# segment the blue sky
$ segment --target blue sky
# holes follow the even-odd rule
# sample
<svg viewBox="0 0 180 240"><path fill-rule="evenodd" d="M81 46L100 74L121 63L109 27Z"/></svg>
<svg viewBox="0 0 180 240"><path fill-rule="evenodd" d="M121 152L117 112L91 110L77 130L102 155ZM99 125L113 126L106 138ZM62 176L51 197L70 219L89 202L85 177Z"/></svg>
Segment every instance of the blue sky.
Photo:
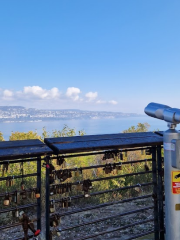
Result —
<svg viewBox="0 0 180 240"><path fill-rule="evenodd" d="M19 1L8 0L0 2L0 105L19 105L40 108L76 108L90 110L102 110L143 113L145 105L153 101L180 108L180 96L179 92L180 84L180 0L171 1L157 0L81 0L57 0L49 1L43 0Z"/></svg>

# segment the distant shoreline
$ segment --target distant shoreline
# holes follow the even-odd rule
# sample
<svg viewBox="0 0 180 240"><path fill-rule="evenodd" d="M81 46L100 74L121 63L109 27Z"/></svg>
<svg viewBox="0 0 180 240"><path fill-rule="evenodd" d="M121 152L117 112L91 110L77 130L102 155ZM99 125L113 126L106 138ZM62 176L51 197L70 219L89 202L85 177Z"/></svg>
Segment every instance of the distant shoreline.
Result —
<svg viewBox="0 0 180 240"><path fill-rule="evenodd" d="M71 120L105 120L109 119L109 120L129 118L136 117L134 118L139 117L145 117L145 115L130 115L132 116L127 115L129 116L114 117L116 116L100 117L95 117L87 118L89 117L83 118L53 118L49 117L40 119L29 119L23 118L19 119L13 118L15 119L11 118L7 119L8 118L4 119L0 119L0 124L1 122L4 123L12 123L29 122L39 122L54 121Z"/></svg>

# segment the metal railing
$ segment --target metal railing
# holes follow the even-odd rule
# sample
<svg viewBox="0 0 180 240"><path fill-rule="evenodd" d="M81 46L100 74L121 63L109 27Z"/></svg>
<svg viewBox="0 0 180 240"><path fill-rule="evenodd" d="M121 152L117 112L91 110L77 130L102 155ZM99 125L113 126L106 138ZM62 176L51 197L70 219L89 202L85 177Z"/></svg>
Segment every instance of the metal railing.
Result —
<svg viewBox="0 0 180 240"><path fill-rule="evenodd" d="M50 158L46 161L46 188L47 192L46 205L46 239L53 238L53 236L58 236L62 235L63 239L75 239L81 240L86 239L97 239L98 236L110 234L117 232L119 236L123 234L123 230L135 227L139 225L150 223L154 225L149 229L141 231L126 238L127 239L134 239L154 232L154 239L164 239L164 223L163 202L164 198L163 187L163 176L161 150L161 144L155 145L148 141L148 146L140 144L131 148L129 143L128 148L112 148L111 145L108 151L106 145L104 150L99 150L99 141L103 141L104 136L98 138L94 144L90 143L91 148L87 152L87 148L80 147L80 141L83 146L83 138L77 138L78 149L73 147L76 142L76 138L66 139L51 139L45 139L46 144L53 149L55 154L57 154L57 163L60 159L60 167L54 168L53 164ZM85 221L79 224L67 224L68 220L74 215L91 211L99 209L103 210L107 207L112 205L116 208L119 204L128 204L139 200L144 201L145 206L148 201L148 206L129 211L119 212L113 215L102 217L97 217L90 221ZM110 230L102 231L100 230L96 233L90 234L86 234L86 226L92 226L112 219L116 219L125 216L130 220L132 214L141 213L151 209L152 217L137 221L134 221L129 224L124 224ZM73 162L73 158L85 156L98 156L102 156L101 164L105 160L107 161L103 164L74 167L71 166L63 167L64 162L70 158ZM120 193L125 196L124 191L140 191L137 197L126 197L120 200L106 202L101 204L97 204L93 202L94 197L116 193ZM113 188L106 190L97 191L91 187L97 182L100 184L105 181L125 179L125 183L129 177L133 177L133 181L127 186L121 186L117 188ZM147 154L146 159L133 160L129 161L123 158L128 152L138 152L141 151L146 151ZM133 165L144 164L144 171L121 173L121 171L125 165ZM100 177L85 178L83 173L87 170L94 170L97 169L104 169L104 176ZM137 183L135 183L135 178L141 176L146 176L150 175L150 181L146 182L142 182L139 177ZM72 238L69 235L72 230L79 232ZM78 187L81 194L75 194L74 187ZM78 201L83 200L83 205L86 205L86 200L88 206L79 206ZM63 177L69 170L69 176L64 182ZM60 183L51 182L52 175L54 180L59 179ZM60 189L64 188L67 183L67 190L63 193ZM115 169L119 169L117 174L111 174ZM66 224L59 224L64 217ZM87 145L89 140L87 135L85 140ZM75 178L77 172L80 179ZM92 199L90 206L88 199ZM110 155L111 161L107 160ZM63 150L67 148L67 153ZM115 139L119 137L116 134ZM109 170L110 176L107 176ZM135 133L132 137L136 137ZM153 198L153 203L150 202ZM151 168L147 165L150 164ZM101 148L103 149L101 142ZM134 141L132 145L134 146Z"/></svg>
<svg viewBox="0 0 180 240"><path fill-rule="evenodd" d="M135 239L150 234L154 234L154 239L159 240L164 240L164 187L163 172L162 143L161 136L153 133L136 133L134 134L124 134L104 135L77 137L45 139L45 144L39 143L39 151L37 148L37 143L31 143L26 153L21 154L21 147L28 145L28 140L21 141L21 145L18 152L8 155L8 148L4 148L0 146L0 150L3 148L3 153L0 153L0 166L5 169L6 164L14 164L21 165L23 171L23 164L30 162L37 163L36 172L24 173L22 170L19 174L15 174L11 171L0 177L0 181L6 183L5 193L1 188L0 198L3 200L1 203L0 215L11 211L17 216L17 211L24 210L24 216L28 216L28 209L32 208L36 213L36 218L26 221L22 219L10 224L0 226L0 231L5 229L12 228L22 225L25 240L35 237L35 230L39 229L46 232L46 240L57 239L72 239L76 240L91 239L98 239L99 236L103 236L108 239L112 236L121 236L125 235L127 239ZM17 189L17 184L14 186L8 186L11 180L16 181L22 179L36 177L36 186L28 188L24 186ZM72 164L74 160L78 158L82 159L85 157L96 159L99 161L91 161L91 164L81 164L79 163L77 167ZM42 228L41 220L42 218L42 200L45 201L45 229ZM30 223L37 221L37 225L30 235L26 234ZM92 218L82 220L79 216L91 213ZM33 193L40 193L34 199L26 203L26 199L30 199ZM45 195L45 199L42 199L41 188L44 187ZM23 199L17 203L17 196ZM15 141L14 148L17 148L17 141ZM5 200L10 201L5 207ZM24 239L20 236L13 239ZM44 176L46 180L46 184L42 179ZM138 226L145 228L137 230ZM109 214L109 208L113 209ZM14 143L9 142L9 146ZM34 151L32 145L36 147ZM124 206L122 211L121 206Z"/></svg>

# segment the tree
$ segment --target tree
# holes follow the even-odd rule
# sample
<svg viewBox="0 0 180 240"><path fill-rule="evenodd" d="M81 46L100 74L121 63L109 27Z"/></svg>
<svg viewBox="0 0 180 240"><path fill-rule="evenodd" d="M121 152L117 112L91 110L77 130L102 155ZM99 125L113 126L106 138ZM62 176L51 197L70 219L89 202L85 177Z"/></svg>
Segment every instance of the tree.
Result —
<svg viewBox="0 0 180 240"><path fill-rule="evenodd" d="M147 132L150 127L151 126L147 123L138 123L137 126L138 127L132 126L126 130L123 131L123 133L128 133L143 132Z"/></svg>
<svg viewBox="0 0 180 240"><path fill-rule="evenodd" d="M3 133L1 131L0 134L0 141L4 141Z"/></svg>
<svg viewBox="0 0 180 240"><path fill-rule="evenodd" d="M44 138L59 137L68 137L75 136L76 134L76 132L74 128L70 128L66 125L65 124L62 130L52 130L52 132L48 132L45 127L43 127L42 134L42 136L38 135L39 134L35 131L21 132L17 131L15 132L11 132L11 134L9 138L9 140L13 141L14 140L21 140L34 139L38 139L42 141L44 141ZM83 130L79 130L81 131L78 131L79 135L81 136L85 135L85 132ZM0 136L0 141L1 139L1 135ZM1 131L0 133L1 134Z"/></svg>
<svg viewBox="0 0 180 240"><path fill-rule="evenodd" d="M123 133L132 133L143 132L147 132L150 127L151 126L147 123L138 123L136 127L134 126L132 126L126 130L123 131ZM141 152L139 151L132 151L130 152L129 150L127 160L130 161L140 159L142 157L143 158L144 156L143 155L141 156Z"/></svg>
<svg viewBox="0 0 180 240"><path fill-rule="evenodd" d="M40 138L42 137L38 135L37 132L33 131L23 132L15 131L17 132L11 132L11 134L9 138L10 141L19 140L35 139L38 139L43 140Z"/></svg>

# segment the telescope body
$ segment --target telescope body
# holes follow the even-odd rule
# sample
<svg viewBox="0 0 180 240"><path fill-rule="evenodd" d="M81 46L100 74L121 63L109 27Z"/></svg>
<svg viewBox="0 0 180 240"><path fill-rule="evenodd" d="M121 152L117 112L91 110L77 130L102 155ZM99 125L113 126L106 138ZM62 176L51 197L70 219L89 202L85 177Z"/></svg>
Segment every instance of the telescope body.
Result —
<svg viewBox="0 0 180 240"><path fill-rule="evenodd" d="M174 108L169 107L169 106L157 103L155 103L151 102L153 103L148 104L146 108L145 109L145 113L150 116L155 118L163 120L170 123L176 124L180 123L180 109Z"/></svg>

